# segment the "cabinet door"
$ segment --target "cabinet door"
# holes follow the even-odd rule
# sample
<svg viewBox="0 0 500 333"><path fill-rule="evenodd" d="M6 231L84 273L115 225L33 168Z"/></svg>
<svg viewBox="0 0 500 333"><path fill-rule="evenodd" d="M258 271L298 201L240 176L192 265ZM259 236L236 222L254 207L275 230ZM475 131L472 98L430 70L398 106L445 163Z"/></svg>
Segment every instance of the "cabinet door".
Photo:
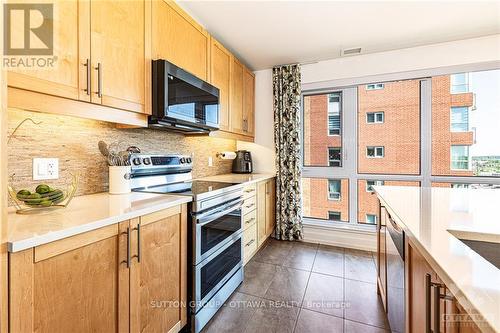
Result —
<svg viewBox="0 0 500 333"><path fill-rule="evenodd" d="M406 311L410 333L420 333L425 329L427 304L426 303L426 275L430 273L432 282L437 282L437 275L429 265L421 254L414 247L410 241L407 247L408 252L407 256L405 274L409 274L408 279L408 287L407 294L409 298L407 303L409 307ZM431 318L431 328L434 327L434 322L435 318ZM431 298L430 303L431 308L434 301Z"/></svg>
<svg viewBox="0 0 500 333"><path fill-rule="evenodd" d="M207 31L205 30L172 1L161 0L153 1L152 41L153 49L153 57L156 59L164 59L206 81L209 79L209 61L208 61L210 41L210 37Z"/></svg>
<svg viewBox="0 0 500 333"><path fill-rule="evenodd" d="M220 129L227 131L230 129L230 90L231 78L230 74L231 62L231 54L218 42L212 38L211 41L211 65L210 70L211 78L210 82L219 89L220 113Z"/></svg>
<svg viewBox="0 0 500 333"><path fill-rule="evenodd" d="M180 302L186 300L185 284L187 280L186 269L186 249L185 244L187 223L185 219L187 206L183 205L141 217L140 222L137 226L133 226L132 239L132 256L130 297L131 307L131 332L168 332L172 329L177 332L181 327L181 322L185 321L185 308L180 307Z"/></svg>
<svg viewBox="0 0 500 333"><path fill-rule="evenodd" d="M271 235L275 228L276 221L275 212L275 203L276 199L275 192L275 180L271 179L266 182L266 235L269 236Z"/></svg>
<svg viewBox="0 0 500 333"><path fill-rule="evenodd" d="M230 111L231 131L235 133L241 134L245 134L244 127L243 102L243 75L244 67L237 59L233 57L231 64L231 100L230 104L231 108Z"/></svg>
<svg viewBox="0 0 500 333"><path fill-rule="evenodd" d="M151 2L143 0L91 0L91 43L92 75L92 102L108 106L136 112L144 112L145 104L145 6Z"/></svg>
<svg viewBox="0 0 500 333"><path fill-rule="evenodd" d="M250 136L254 136L254 108L254 104L255 78L253 73L248 69L244 67L243 78L243 123L244 121L243 127L245 134Z"/></svg>
<svg viewBox="0 0 500 333"><path fill-rule="evenodd" d="M90 3L86 1L41 0L36 3L53 3L54 20L53 25L53 54L56 59L54 68L42 68L37 70L29 69L16 69L8 72L8 86L73 99L79 99L90 102L90 93L86 92L88 76L86 68L87 60L90 60L90 42L89 38L90 32Z"/></svg>
<svg viewBox="0 0 500 333"><path fill-rule="evenodd" d="M120 235L118 224L107 227L23 251L10 254L10 323L12 332L128 332L128 270L126 264L121 262L126 260L126 236Z"/></svg>
<svg viewBox="0 0 500 333"><path fill-rule="evenodd" d="M267 182L259 182L257 185L257 224L258 242L259 248L265 240L267 235L266 230L267 223L266 222L266 194Z"/></svg>
<svg viewBox="0 0 500 333"><path fill-rule="evenodd" d="M377 255L377 262L378 282L379 290L383 303L385 309L387 309L387 302L386 304L387 294L386 292L387 288L387 271L386 267L387 263L386 250L386 220L388 217L385 207L381 207L381 217L378 222L377 231L377 237L378 235L377 244L378 248Z"/></svg>

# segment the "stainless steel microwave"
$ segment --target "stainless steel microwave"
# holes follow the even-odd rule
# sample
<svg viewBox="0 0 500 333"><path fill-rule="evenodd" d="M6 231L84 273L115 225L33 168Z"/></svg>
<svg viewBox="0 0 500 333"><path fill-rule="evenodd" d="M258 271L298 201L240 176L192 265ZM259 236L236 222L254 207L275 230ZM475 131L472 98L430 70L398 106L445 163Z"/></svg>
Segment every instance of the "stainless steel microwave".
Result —
<svg viewBox="0 0 500 333"><path fill-rule="evenodd" d="M159 129L171 130L179 132L193 133L204 133L219 129L219 90L215 87L165 60L153 60L152 65L152 114L149 118L149 127Z"/></svg>

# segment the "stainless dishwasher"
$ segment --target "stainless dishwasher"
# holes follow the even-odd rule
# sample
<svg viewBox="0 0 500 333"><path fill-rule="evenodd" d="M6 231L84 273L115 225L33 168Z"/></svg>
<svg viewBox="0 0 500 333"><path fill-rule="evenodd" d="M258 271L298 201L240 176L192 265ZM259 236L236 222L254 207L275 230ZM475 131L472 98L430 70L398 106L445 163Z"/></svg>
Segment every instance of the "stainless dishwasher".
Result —
<svg viewBox="0 0 500 333"><path fill-rule="evenodd" d="M390 223L386 223L387 232L389 236L386 240L387 272L387 310L389 323L392 332L403 333L405 330L405 295L404 250L404 241L405 237L404 232L390 217L387 219Z"/></svg>

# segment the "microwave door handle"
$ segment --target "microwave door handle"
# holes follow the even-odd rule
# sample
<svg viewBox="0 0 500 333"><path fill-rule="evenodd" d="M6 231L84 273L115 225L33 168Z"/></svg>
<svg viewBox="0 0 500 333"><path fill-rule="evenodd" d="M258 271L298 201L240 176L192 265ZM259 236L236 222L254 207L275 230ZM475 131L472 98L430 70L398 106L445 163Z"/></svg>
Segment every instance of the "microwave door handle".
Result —
<svg viewBox="0 0 500 333"><path fill-rule="evenodd" d="M241 208L242 204L241 202L236 205L230 207L222 211L219 211L213 214L199 218L197 218L197 225L199 226L203 226L227 214L237 209Z"/></svg>

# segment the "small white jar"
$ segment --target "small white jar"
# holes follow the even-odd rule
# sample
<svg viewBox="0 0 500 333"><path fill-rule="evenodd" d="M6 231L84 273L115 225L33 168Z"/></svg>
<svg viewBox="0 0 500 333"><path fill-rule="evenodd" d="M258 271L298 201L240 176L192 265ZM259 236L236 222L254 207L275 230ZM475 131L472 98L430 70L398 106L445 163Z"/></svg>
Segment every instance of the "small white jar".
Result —
<svg viewBox="0 0 500 333"><path fill-rule="evenodd" d="M131 192L130 178L131 172L131 166L109 166L109 194L126 194Z"/></svg>

